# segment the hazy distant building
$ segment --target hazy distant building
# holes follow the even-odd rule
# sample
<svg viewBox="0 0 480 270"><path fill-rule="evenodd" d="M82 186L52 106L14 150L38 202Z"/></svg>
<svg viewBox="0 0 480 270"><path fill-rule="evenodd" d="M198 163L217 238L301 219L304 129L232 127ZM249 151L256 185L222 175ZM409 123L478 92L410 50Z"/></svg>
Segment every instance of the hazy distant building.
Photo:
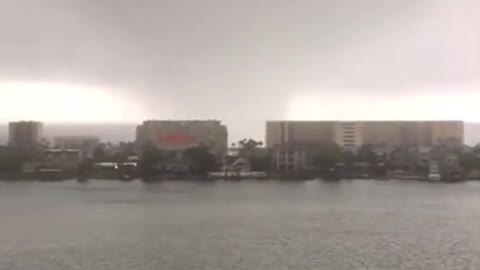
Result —
<svg viewBox="0 0 480 270"><path fill-rule="evenodd" d="M367 121L362 123L362 139L364 144L374 144L413 146L430 146L438 144L461 145L464 143L464 123L461 121Z"/></svg>
<svg viewBox="0 0 480 270"><path fill-rule="evenodd" d="M194 120L180 121L158 120L150 120L137 127L136 138L137 146L141 147L145 145L155 145L158 149L169 150L182 150L202 144L209 146L214 153L218 155L222 155L226 153L228 145L228 134L227 127L219 121L213 120Z"/></svg>
<svg viewBox="0 0 480 270"><path fill-rule="evenodd" d="M39 164L43 167L50 168L59 169L63 170L76 171L81 161L83 156L81 150L77 149L49 149L44 152L44 154Z"/></svg>
<svg viewBox="0 0 480 270"><path fill-rule="evenodd" d="M42 137L43 131L43 125L41 122L27 121L21 121L19 122L13 122L9 123L9 143L8 141L9 146L19 148L25 150L35 150L38 146Z"/></svg>
<svg viewBox="0 0 480 270"><path fill-rule="evenodd" d="M96 147L99 145L100 141L99 137L93 136L55 136L54 139L54 147L60 149L75 149L79 150L84 154L88 155L92 155Z"/></svg>
<svg viewBox="0 0 480 270"><path fill-rule="evenodd" d="M452 145L461 145L464 141L464 125L462 121L268 121L266 124L266 147L273 147L285 143L291 142L312 143L323 143L328 142L335 143L346 148L354 148L364 144L399 146L430 146L441 143Z"/></svg>

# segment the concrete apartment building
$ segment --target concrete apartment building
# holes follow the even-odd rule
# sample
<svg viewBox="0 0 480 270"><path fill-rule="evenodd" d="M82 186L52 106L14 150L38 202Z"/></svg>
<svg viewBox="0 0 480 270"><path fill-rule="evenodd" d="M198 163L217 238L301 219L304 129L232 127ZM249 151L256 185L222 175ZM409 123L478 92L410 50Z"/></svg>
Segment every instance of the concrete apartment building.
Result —
<svg viewBox="0 0 480 270"><path fill-rule="evenodd" d="M266 147L271 148L275 146L289 142L316 143L331 143L335 142L335 127L337 122L331 121L268 121L266 124Z"/></svg>
<svg viewBox="0 0 480 270"><path fill-rule="evenodd" d="M266 124L266 147L272 147L289 142L318 143L331 142L346 148L354 148L363 144L388 145L421 146L431 146L438 143L445 143L453 145L459 145L463 144L464 138L464 126L462 121L268 121Z"/></svg>
<svg viewBox="0 0 480 270"><path fill-rule="evenodd" d="M37 149L43 134L43 125L41 122L27 121L22 121L18 122L9 122L9 135L8 146L14 147L28 151Z"/></svg>
<svg viewBox="0 0 480 270"><path fill-rule="evenodd" d="M136 142L139 147L149 144L155 145L158 149L167 150L177 150L181 151L200 144L204 144L210 146L213 152L218 156L224 155L227 151L228 145L228 134L227 127L217 120L193 120L181 121L159 120L150 120L137 127Z"/></svg>
<svg viewBox="0 0 480 270"><path fill-rule="evenodd" d="M461 121L369 121L367 122L362 122L362 140L364 144L374 144L420 146L430 146L441 143L451 145L462 145L464 142L464 123Z"/></svg>
<svg viewBox="0 0 480 270"><path fill-rule="evenodd" d="M362 124L358 122L338 122L334 124L334 133L335 135L334 142L341 147L350 149L354 149L362 144L363 142Z"/></svg>
<svg viewBox="0 0 480 270"><path fill-rule="evenodd" d="M277 145L288 142L297 142L314 144L317 143L335 143L343 147L349 148L353 148L362 144L362 125L357 122L320 121L269 121L266 125L266 147L270 148Z"/></svg>

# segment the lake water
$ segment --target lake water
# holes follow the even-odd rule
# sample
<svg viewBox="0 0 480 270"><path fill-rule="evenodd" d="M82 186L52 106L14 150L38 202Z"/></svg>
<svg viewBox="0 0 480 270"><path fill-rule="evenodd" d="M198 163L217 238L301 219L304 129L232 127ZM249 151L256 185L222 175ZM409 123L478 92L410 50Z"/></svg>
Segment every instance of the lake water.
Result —
<svg viewBox="0 0 480 270"><path fill-rule="evenodd" d="M32 182L0 183L0 269L16 270L99 269L132 270L183 269L187 270L212 269L278 270L283 269L450 269L478 269L480 265L480 182L455 184L391 181L358 180L325 183L320 181L294 182L262 181L195 183L189 182L166 182L154 184L95 181L87 183L68 182L58 183L38 183Z"/></svg>

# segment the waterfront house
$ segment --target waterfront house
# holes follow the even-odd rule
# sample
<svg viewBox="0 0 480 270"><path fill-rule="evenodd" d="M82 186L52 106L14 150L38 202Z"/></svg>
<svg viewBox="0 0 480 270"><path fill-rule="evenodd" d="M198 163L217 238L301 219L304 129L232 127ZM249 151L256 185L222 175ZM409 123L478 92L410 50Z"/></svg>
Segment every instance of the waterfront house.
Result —
<svg viewBox="0 0 480 270"><path fill-rule="evenodd" d="M24 176L34 178L53 178L57 179L62 178L71 178L75 176L82 161L82 155L80 150L72 149L47 149L42 154L40 158L36 160L24 163L22 169Z"/></svg>
<svg viewBox="0 0 480 270"><path fill-rule="evenodd" d="M316 152L315 153L316 146L310 143L294 142L289 142L277 145L272 149L273 165L274 171L281 176L288 178L314 178L317 174L317 169L314 165L313 162Z"/></svg>

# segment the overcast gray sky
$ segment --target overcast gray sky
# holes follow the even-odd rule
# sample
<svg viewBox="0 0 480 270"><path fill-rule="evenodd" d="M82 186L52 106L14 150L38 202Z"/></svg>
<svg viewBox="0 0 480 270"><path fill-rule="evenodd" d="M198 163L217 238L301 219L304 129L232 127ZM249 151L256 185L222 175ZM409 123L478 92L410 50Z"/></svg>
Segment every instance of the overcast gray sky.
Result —
<svg viewBox="0 0 480 270"><path fill-rule="evenodd" d="M96 121L135 122L147 118L216 118L226 121L233 137L251 136L262 138L265 119L312 119L459 118L471 121L480 120L480 69L480 0L295 0L236 0L1 0L0 6L0 86L2 113L0 121L25 118L53 121ZM18 102L29 100L26 107L17 106Z"/></svg>

